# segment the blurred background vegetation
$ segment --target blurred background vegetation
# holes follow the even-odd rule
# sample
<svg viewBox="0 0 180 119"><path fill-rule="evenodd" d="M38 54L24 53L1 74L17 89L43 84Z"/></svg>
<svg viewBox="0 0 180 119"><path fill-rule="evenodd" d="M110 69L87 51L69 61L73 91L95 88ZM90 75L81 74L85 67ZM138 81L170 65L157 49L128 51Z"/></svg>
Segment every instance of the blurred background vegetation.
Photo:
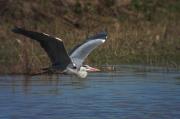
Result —
<svg viewBox="0 0 180 119"><path fill-rule="evenodd" d="M49 60L45 52L39 46L39 44L22 36L12 33L11 30L14 26L19 26L31 30L43 32L59 37L63 40L68 50L72 48L76 44L82 41L89 36L105 30L108 31L108 39L106 43L101 46L90 55L86 61L88 63L92 65L123 64L134 64L161 65L171 67L178 67L180 64L180 0L1 0L0 3L0 73L26 73L39 70L41 67L45 67L50 64Z"/></svg>

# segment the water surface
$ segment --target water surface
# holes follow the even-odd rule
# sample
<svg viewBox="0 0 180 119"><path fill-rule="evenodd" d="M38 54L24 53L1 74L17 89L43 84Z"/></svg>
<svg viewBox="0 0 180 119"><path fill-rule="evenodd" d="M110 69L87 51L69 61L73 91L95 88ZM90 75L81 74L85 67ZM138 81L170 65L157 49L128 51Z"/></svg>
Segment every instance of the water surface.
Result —
<svg viewBox="0 0 180 119"><path fill-rule="evenodd" d="M0 119L156 119L180 119L180 72L172 69L155 68L133 67L125 67L121 66L117 72L108 72L90 73L86 79L80 79L71 76L51 75L52 76L45 75L29 77L30 76L16 75L8 75L0 76Z"/></svg>

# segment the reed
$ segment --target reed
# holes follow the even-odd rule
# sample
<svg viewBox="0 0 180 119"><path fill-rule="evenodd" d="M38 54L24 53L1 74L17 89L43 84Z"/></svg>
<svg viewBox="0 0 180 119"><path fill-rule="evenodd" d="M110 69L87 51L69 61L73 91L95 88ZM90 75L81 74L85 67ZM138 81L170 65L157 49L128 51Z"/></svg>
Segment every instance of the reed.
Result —
<svg viewBox="0 0 180 119"><path fill-rule="evenodd" d="M108 39L106 43L101 46L91 54L85 62L94 65L123 64L137 64L160 65L171 67L178 67L180 64L180 21L179 19L180 5L178 1L158 0L148 2L144 0L143 1L135 0L124 1L124 3L115 3L111 1L100 0L104 4L100 4L95 0L91 2L80 0L75 2L69 1L54 0L51 2L47 0L27 1L12 1L4 1L0 11L1 15L0 28L0 73L29 73L37 71L42 67L50 66L50 62L46 54L38 43L32 41L27 38L11 33L11 29L15 25L24 27L28 29L47 33L62 38L68 51L77 43L81 42L89 36L101 31L106 30L108 33ZM108 2L112 2L111 4L107 4Z"/></svg>

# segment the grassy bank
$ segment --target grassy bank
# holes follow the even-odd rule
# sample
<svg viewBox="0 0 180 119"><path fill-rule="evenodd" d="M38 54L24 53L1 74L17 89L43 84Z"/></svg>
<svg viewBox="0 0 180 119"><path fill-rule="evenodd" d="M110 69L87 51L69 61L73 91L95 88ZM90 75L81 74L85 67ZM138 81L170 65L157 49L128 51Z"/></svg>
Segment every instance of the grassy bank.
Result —
<svg viewBox="0 0 180 119"><path fill-rule="evenodd" d="M43 49L40 48L38 43L32 41L27 38L11 33L11 29L15 25L23 27L27 29L43 32L59 37L63 40L68 50L72 48L75 44L80 42L89 36L103 30L107 30L109 36L107 42L100 47L91 54L85 62L92 65L111 64L137 64L160 65L178 67L180 63L180 2L177 0L167 1L169 0L123 0L119 2L115 0L96 0L88 1L80 0L74 1L68 0L64 1L58 0L38 0L34 1L30 0L25 1L21 0L11 1L13 0L3 0L0 5L0 68L0 73L20 73L25 72L25 73L37 71L42 67L46 67L50 64L49 60Z"/></svg>

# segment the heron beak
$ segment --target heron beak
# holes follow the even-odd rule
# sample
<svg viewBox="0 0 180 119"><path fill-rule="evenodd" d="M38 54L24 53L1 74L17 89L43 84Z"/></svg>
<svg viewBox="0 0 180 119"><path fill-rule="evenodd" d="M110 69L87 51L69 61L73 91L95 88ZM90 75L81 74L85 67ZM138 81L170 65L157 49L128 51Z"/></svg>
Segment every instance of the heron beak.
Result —
<svg viewBox="0 0 180 119"><path fill-rule="evenodd" d="M101 70L93 67L88 67L86 70L89 72L97 72Z"/></svg>

